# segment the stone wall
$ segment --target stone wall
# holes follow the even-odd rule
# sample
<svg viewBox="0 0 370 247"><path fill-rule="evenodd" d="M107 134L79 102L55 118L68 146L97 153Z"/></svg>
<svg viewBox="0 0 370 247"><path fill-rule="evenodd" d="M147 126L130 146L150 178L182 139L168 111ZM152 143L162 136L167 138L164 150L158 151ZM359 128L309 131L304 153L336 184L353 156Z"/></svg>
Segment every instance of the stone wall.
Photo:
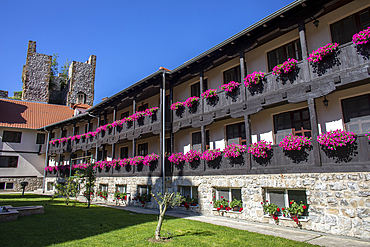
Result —
<svg viewBox="0 0 370 247"><path fill-rule="evenodd" d="M0 178L0 182L12 182L13 184L13 191L22 191L22 189L20 185L20 183L25 181L28 182L28 187L27 185L25 191L34 191L38 189L42 189L43 179L44 178L30 177L23 177L15 178L9 177L11 178Z"/></svg>
<svg viewBox="0 0 370 247"><path fill-rule="evenodd" d="M22 100L42 102L49 102L49 83L51 66L52 56L36 53L36 41L29 41L26 62L26 64L23 68L22 76L23 86Z"/></svg>
<svg viewBox="0 0 370 247"><path fill-rule="evenodd" d="M81 92L86 95L86 101L85 103L89 105L93 105L94 97L94 87L95 77L96 59L96 55L91 55L86 63L84 63L73 61L71 64L69 72L69 91L67 97L67 105L76 104L77 102L77 94Z"/></svg>
<svg viewBox="0 0 370 247"><path fill-rule="evenodd" d="M212 201L217 187L224 187L241 188L242 197L244 210L240 213L228 212L223 213L223 216L244 219L252 221L276 224L272 218L265 216L261 204L265 197L265 189L277 188L282 189L302 189L306 191L307 199L309 206L309 219L302 219L300 223L302 228L339 235L349 236L370 239L370 173L299 173L301 174L258 175L202 176L166 177L166 185L170 192L179 190L180 186L198 186L199 205L188 210L208 215L219 214L213 207ZM96 183L96 192L100 184L108 184L108 202L113 202L116 185L127 185L127 191L130 195L128 203L132 205L143 206L131 200L138 194L138 185L151 185L153 193L160 192L162 187L162 178L136 177L98 177ZM280 219L278 224L284 226L297 227L296 223L290 219ZM157 207L153 199L151 204L146 204L145 207L153 208ZM98 198L96 200L104 202L104 199Z"/></svg>

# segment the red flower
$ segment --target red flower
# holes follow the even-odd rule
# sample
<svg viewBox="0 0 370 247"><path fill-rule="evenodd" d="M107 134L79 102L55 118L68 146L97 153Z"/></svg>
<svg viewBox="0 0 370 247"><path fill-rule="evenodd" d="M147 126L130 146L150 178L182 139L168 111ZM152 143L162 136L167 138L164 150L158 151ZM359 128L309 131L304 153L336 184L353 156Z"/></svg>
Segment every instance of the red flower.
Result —
<svg viewBox="0 0 370 247"><path fill-rule="evenodd" d="M229 201L230 200L226 201L229 202Z"/></svg>
<svg viewBox="0 0 370 247"><path fill-rule="evenodd" d="M261 206L263 203L264 202L261 202Z"/></svg>
<svg viewBox="0 0 370 247"><path fill-rule="evenodd" d="M186 196L189 198L189 195Z"/></svg>
<svg viewBox="0 0 370 247"><path fill-rule="evenodd" d="M265 201L268 202L268 200Z"/></svg>
<svg viewBox="0 0 370 247"><path fill-rule="evenodd" d="M243 211L243 208L241 208L240 207L239 212Z"/></svg>
<svg viewBox="0 0 370 247"><path fill-rule="evenodd" d="M209 203L212 204L212 201Z"/></svg>
<svg viewBox="0 0 370 247"><path fill-rule="evenodd" d="M221 200L222 199L225 197L221 196Z"/></svg>
<svg viewBox="0 0 370 247"><path fill-rule="evenodd" d="M218 207L217 210L218 212L220 209L220 207Z"/></svg>
<svg viewBox="0 0 370 247"><path fill-rule="evenodd" d="M144 205L141 206L144 207Z"/></svg>
<svg viewBox="0 0 370 247"><path fill-rule="evenodd" d="M212 197L215 198L215 196Z"/></svg>
<svg viewBox="0 0 370 247"><path fill-rule="evenodd" d="M293 204L293 201L291 201L290 204Z"/></svg>
<svg viewBox="0 0 370 247"><path fill-rule="evenodd" d="M277 212L280 212L280 208L277 208Z"/></svg>
<svg viewBox="0 0 370 247"><path fill-rule="evenodd" d="M219 207L223 208L223 205L222 205Z"/></svg>
<svg viewBox="0 0 370 247"><path fill-rule="evenodd" d="M285 210L283 207L282 210Z"/></svg>

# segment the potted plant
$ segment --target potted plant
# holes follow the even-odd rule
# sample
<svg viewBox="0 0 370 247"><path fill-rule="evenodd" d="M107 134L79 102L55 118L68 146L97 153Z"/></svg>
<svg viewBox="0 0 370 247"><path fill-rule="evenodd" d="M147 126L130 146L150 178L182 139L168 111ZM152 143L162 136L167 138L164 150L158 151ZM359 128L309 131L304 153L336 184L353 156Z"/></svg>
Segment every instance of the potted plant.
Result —
<svg viewBox="0 0 370 247"><path fill-rule="evenodd" d="M268 213L275 221L278 221L278 216L279 212L281 212L280 208L276 204L272 203L269 203L267 199L265 202L261 202L264 212Z"/></svg>
<svg viewBox="0 0 370 247"><path fill-rule="evenodd" d="M193 97L189 97L188 100L187 98L185 102L183 102L186 106L190 108L191 107L195 104L194 103L198 102L200 98L196 96L191 96Z"/></svg>
<svg viewBox="0 0 370 247"><path fill-rule="evenodd" d="M183 162L185 161L185 157L183 153L179 152L180 153L175 153L171 154L168 158L169 161L173 163L178 165Z"/></svg>
<svg viewBox="0 0 370 247"><path fill-rule="evenodd" d="M304 213L304 212L307 208L307 207L301 200L300 204L296 203L293 199L292 201L291 199L289 207L282 210L284 216L286 216L289 214L292 219L298 224L299 224L298 217Z"/></svg>
<svg viewBox="0 0 370 247"><path fill-rule="evenodd" d="M195 150L191 150L189 151L184 155L185 161L190 163L192 162L200 159L201 153L199 151Z"/></svg>
<svg viewBox="0 0 370 247"><path fill-rule="evenodd" d="M317 63L317 64L322 60L324 56L331 54L338 49L339 44L337 43L328 43L328 44L315 50L311 53L307 59L312 64Z"/></svg>
<svg viewBox="0 0 370 247"><path fill-rule="evenodd" d="M289 59L282 64L276 65L273 69L272 75L273 74L278 76L284 73L285 74L287 74L295 70L296 67L298 62L297 60L292 58L287 58Z"/></svg>
<svg viewBox="0 0 370 247"><path fill-rule="evenodd" d="M240 155L246 151L246 145L235 144L233 143L231 144L229 144L224 150L224 157L227 158L236 158L240 156Z"/></svg>
<svg viewBox="0 0 370 247"><path fill-rule="evenodd" d="M252 73L247 75L244 79L244 83L246 87L259 84L264 78L265 76L265 72L258 71L260 72L255 71Z"/></svg>
<svg viewBox="0 0 370 247"><path fill-rule="evenodd" d="M248 153L250 153L256 158L261 158L259 157L266 158L268 157L268 151L270 151L272 149L271 144L271 142L268 142L263 140L256 143L252 143L250 147L248 149Z"/></svg>
<svg viewBox="0 0 370 247"><path fill-rule="evenodd" d="M317 138L317 141L323 146L330 150L335 150L340 147L344 147L346 146L354 143L356 139L356 134L352 132L347 132L339 129L337 130L328 132L320 134Z"/></svg>
<svg viewBox="0 0 370 247"><path fill-rule="evenodd" d="M159 155L158 155L154 153L150 154L149 154L144 157L143 164L146 166L150 166L152 162L154 162L158 160L159 159Z"/></svg>
<svg viewBox="0 0 370 247"><path fill-rule="evenodd" d="M207 90L201 94L202 98L204 99L204 98L208 99L214 97L218 96L217 95L217 89L209 89Z"/></svg>
<svg viewBox="0 0 370 247"><path fill-rule="evenodd" d="M216 200L214 203L214 209L215 207L217 211L224 210L226 210L227 207L228 209L229 203L222 195L220 200Z"/></svg>
<svg viewBox="0 0 370 247"><path fill-rule="evenodd" d="M212 161L221 156L222 152L221 153L220 149L209 149L211 150L206 150L201 154L200 158L207 161Z"/></svg>
<svg viewBox="0 0 370 247"><path fill-rule="evenodd" d="M352 42L357 45L362 45L368 43L370 40L370 27L367 27L369 28L363 30L358 33L354 34L352 38Z"/></svg>
<svg viewBox="0 0 370 247"><path fill-rule="evenodd" d="M235 89L239 87L240 83L239 82L231 81L230 82L219 87L222 91L223 90L227 92L231 92Z"/></svg>
<svg viewBox="0 0 370 247"><path fill-rule="evenodd" d="M106 191L98 191L97 194L97 196L104 199L105 200L107 200L108 196L108 192Z"/></svg>
<svg viewBox="0 0 370 247"><path fill-rule="evenodd" d="M173 103L170 107L171 110L177 110L184 106L185 103L183 102L177 102Z"/></svg>
<svg viewBox="0 0 370 247"><path fill-rule="evenodd" d="M240 211L238 212L242 211L239 209L242 209L242 206L243 204L241 200L238 200L234 198L230 203L230 208L232 208L234 212L235 211Z"/></svg>
<svg viewBox="0 0 370 247"><path fill-rule="evenodd" d="M115 192L114 197L117 201L119 200L124 201L122 200L127 200L127 193L125 193Z"/></svg>
<svg viewBox="0 0 370 247"><path fill-rule="evenodd" d="M291 151L296 150L298 151L307 147L311 146L311 142L309 138L304 136L295 136L291 134L287 136L283 138L283 139L279 144L279 146L283 148L286 151Z"/></svg>

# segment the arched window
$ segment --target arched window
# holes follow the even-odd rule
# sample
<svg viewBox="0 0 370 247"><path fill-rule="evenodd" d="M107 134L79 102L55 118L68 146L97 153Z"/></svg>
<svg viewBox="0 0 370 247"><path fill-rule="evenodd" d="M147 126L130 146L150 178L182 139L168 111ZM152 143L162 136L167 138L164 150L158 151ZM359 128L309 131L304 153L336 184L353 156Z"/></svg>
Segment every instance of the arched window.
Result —
<svg viewBox="0 0 370 247"><path fill-rule="evenodd" d="M75 103L79 104L77 103L85 104L86 102L86 94L81 92L80 91L77 95L77 102Z"/></svg>

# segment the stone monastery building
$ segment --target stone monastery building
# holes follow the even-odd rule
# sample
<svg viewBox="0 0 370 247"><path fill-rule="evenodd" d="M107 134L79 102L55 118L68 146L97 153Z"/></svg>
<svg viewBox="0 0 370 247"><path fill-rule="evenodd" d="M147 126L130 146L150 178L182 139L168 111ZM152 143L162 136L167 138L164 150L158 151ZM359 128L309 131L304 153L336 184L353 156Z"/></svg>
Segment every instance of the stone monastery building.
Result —
<svg viewBox="0 0 370 247"><path fill-rule="evenodd" d="M45 183L47 191L53 191L53 183L68 175L70 166L85 162L87 156L96 160L97 179L95 191L107 192L109 202L116 202L115 192L127 193L127 198L119 203L156 208L155 200L145 196L150 192L177 191L194 199L189 207L180 209L274 224L275 220L263 211L261 202L268 200L281 207L289 207L290 201L303 202L308 207L298 220L302 228L335 234L370 239L370 145L368 136L370 129L370 43L362 44L361 37L353 39L353 35L370 27L370 2L361 0L297 0L170 71L162 68L92 107L78 116L46 126L46 130L55 136L47 148L48 166ZM311 143L296 151L285 150L279 145L288 135L311 138ZM217 210L213 205L215 200L242 200L242 211ZM296 227L297 223L289 217L278 214L279 225ZM341 142L324 133L335 131L349 136ZM260 143L261 147L249 153L245 150ZM76 97L69 94L66 100L72 102ZM144 166L143 157L153 153L160 156L149 155ZM42 97L47 101L50 96L46 93ZM106 201L96 195L96 201ZM185 153L188 161L181 159ZM81 89L88 99L89 94ZM35 52L31 46L29 53ZM276 66L282 64L284 69Z"/></svg>

